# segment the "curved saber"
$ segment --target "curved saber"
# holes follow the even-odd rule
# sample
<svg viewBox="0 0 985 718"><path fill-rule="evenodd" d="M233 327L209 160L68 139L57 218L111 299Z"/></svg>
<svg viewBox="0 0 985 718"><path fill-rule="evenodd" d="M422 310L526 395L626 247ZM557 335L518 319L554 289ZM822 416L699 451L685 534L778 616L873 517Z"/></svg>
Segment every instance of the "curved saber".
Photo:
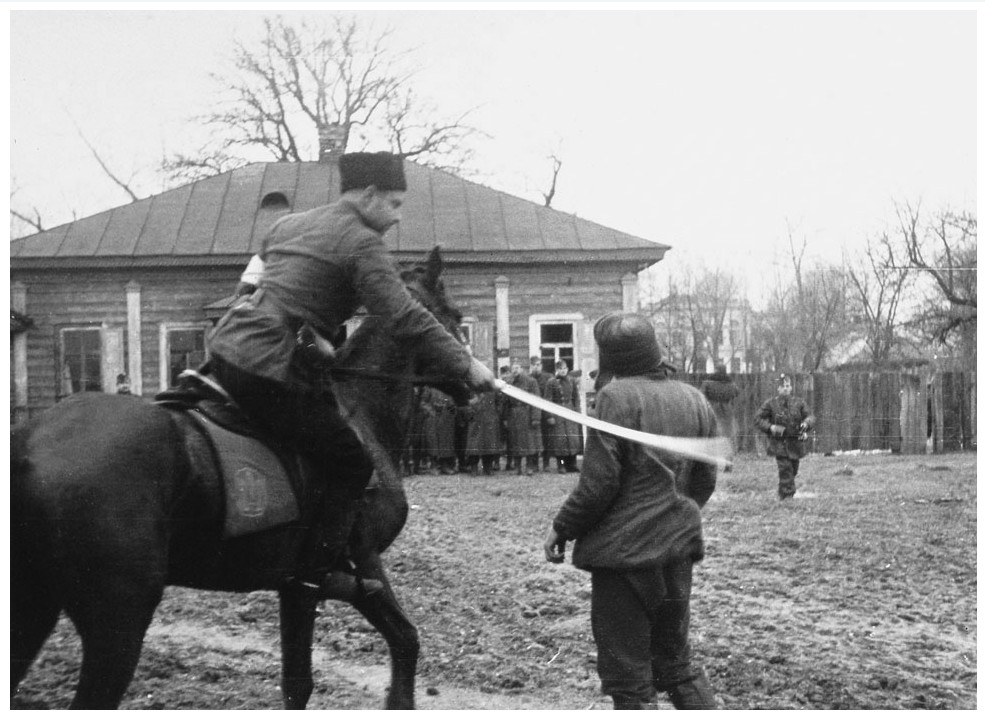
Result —
<svg viewBox="0 0 985 718"><path fill-rule="evenodd" d="M542 411L557 415L574 422L639 443L723 468L732 464L726 457L731 453L731 445L726 437L710 438L693 438L658 435L631 429L597 419L558 405L517 388L497 378L496 385L498 390L511 397L535 407Z"/></svg>

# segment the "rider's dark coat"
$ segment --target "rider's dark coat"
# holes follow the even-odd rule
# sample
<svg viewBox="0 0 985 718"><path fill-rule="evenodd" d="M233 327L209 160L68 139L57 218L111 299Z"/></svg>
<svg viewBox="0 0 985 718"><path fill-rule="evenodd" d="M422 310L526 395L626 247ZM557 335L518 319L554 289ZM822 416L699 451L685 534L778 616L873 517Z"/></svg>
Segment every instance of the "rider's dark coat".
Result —
<svg viewBox="0 0 985 718"><path fill-rule="evenodd" d="M265 264L258 291L244 298L219 321L209 338L209 352L252 374L290 384L307 385L306 375L296 369L297 333L305 323L329 340L336 337L343 323L362 305L370 315L382 316L391 322L391 333L396 339L410 342L444 374L464 377L471 363L467 350L445 331L432 314L410 295L380 234L365 223L355 203L343 197L339 202L281 218L272 228L260 254Z"/></svg>

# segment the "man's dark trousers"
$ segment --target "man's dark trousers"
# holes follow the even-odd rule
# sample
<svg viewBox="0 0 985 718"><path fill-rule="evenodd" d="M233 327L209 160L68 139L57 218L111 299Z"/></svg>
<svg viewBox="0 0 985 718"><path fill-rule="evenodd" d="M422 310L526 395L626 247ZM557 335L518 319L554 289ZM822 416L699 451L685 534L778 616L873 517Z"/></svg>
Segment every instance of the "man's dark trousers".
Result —
<svg viewBox="0 0 985 718"><path fill-rule="evenodd" d="M651 703L657 690L671 692L679 685L695 681L704 681L703 671L690 665L692 655L689 640L690 601L693 564L689 559L665 566L629 571L598 569L592 571L591 617L593 633L598 651L597 668L602 684L602 692L612 696L617 707ZM709 696L707 708L716 707Z"/></svg>
<svg viewBox="0 0 985 718"><path fill-rule="evenodd" d="M778 490L779 498L782 499L792 498L796 492L795 477L797 476L799 465L799 460L787 457L776 456L779 477Z"/></svg>

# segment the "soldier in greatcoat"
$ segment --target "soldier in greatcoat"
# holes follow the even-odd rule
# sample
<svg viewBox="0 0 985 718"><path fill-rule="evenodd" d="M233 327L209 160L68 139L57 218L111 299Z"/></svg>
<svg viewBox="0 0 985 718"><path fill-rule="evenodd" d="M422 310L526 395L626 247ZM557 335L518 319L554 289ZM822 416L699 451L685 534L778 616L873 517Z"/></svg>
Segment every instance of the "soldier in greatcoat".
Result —
<svg viewBox="0 0 985 718"><path fill-rule="evenodd" d="M580 425L563 417L549 416L545 419L546 426L546 454L556 457L558 473L577 472L577 456L582 453L582 433ZM570 377L566 360L560 360L556 366L555 374L545 385L545 398L558 405L574 411L579 411L580 401L577 385Z"/></svg>
<svg viewBox="0 0 985 718"><path fill-rule="evenodd" d="M533 469L530 465L530 456L539 452L542 445L541 434L541 414L540 410L508 395L504 404L504 413L507 423L509 452L513 459L513 465L519 475L533 475ZM522 361L516 360L511 365L513 386L539 397L540 393L536 380L528 374Z"/></svg>
<svg viewBox="0 0 985 718"><path fill-rule="evenodd" d="M540 434L534 436L535 446L535 451L529 458L529 466L535 472L539 471L542 467L544 471L549 471L550 455L548 450L547 425L542 421ZM529 375L537 382L539 394L542 398L545 394L545 386L552 376L543 371L542 361L539 356L531 355L529 365Z"/></svg>
<svg viewBox="0 0 985 718"><path fill-rule="evenodd" d="M469 469L476 474L480 468L484 474L491 475L502 451L503 442L500 417L501 411L500 406L504 398L502 394L483 393L472 400L469 405L463 412L468 418L465 454Z"/></svg>
<svg viewBox="0 0 985 718"><path fill-rule="evenodd" d="M415 405L411 420L411 426L408 439L410 458L410 470L415 474L424 474L430 470L436 441L434 423L434 410L431 404L431 387L424 386L416 389Z"/></svg>
<svg viewBox="0 0 985 718"><path fill-rule="evenodd" d="M434 427L435 443L433 447L433 457L440 474L448 475L455 473L457 457L456 451L455 438L457 408L452 397L439 390L431 388L430 403L434 413Z"/></svg>

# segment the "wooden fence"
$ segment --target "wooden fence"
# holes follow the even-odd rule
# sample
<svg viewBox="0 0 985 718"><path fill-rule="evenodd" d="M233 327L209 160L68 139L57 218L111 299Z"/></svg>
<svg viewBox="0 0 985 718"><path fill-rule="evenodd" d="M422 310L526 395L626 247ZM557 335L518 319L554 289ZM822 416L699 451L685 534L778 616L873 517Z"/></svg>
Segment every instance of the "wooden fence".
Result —
<svg viewBox="0 0 985 718"><path fill-rule="evenodd" d="M975 450L977 446L977 385L975 372L934 371L924 370L917 373L893 372L844 372L792 375L795 395L804 398L815 415L816 424L809 441L814 452L890 450L895 453L915 454ZM763 402L775 395L777 374L733 374L732 378L740 392L734 402L736 447L739 452L765 453L765 438L755 425L754 417ZM689 375L678 374L677 378L697 386L709 377L703 374Z"/></svg>

